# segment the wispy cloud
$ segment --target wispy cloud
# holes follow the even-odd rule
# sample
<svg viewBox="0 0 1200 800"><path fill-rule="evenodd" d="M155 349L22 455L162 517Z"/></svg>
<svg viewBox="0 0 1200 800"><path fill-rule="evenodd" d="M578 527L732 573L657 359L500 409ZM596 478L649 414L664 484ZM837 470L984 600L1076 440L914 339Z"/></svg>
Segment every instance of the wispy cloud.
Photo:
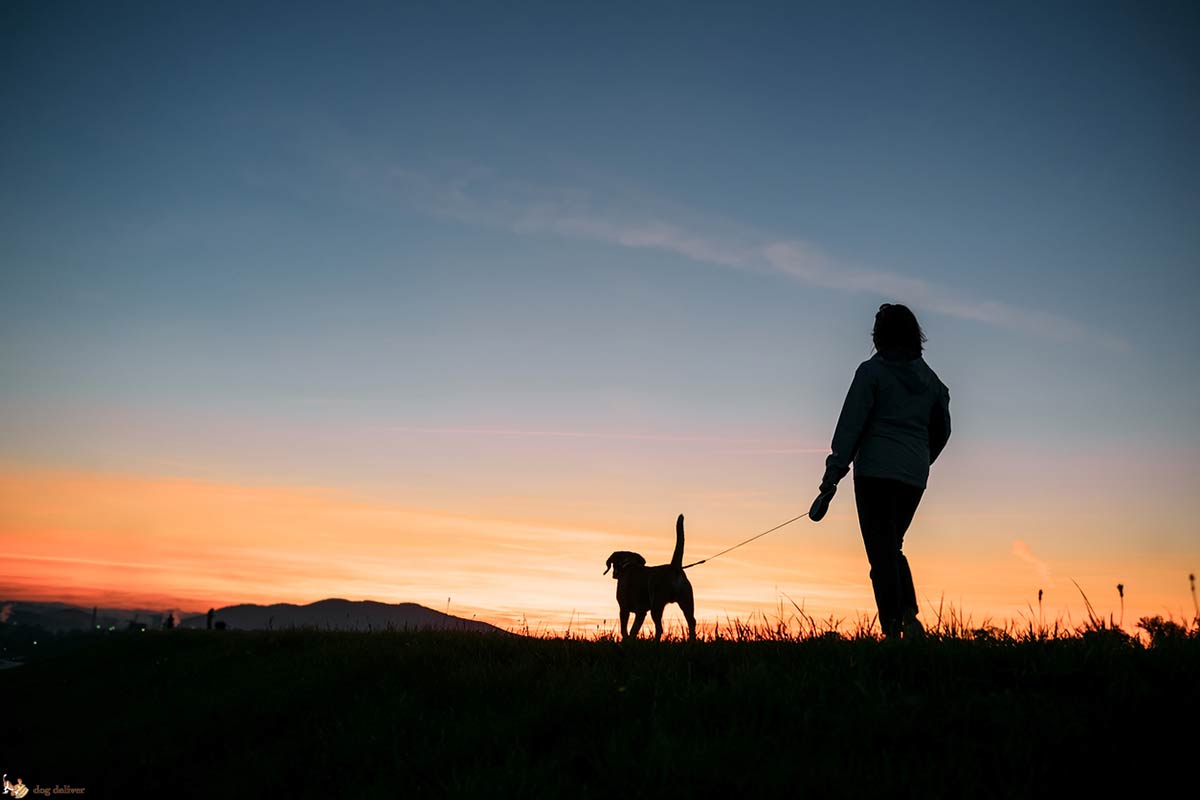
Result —
<svg viewBox="0 0 1200 800"><path fill-rule="evenodd" d="M802 281L830 289L877 294L884 297L904 298L912 305L946 315L1034 333L1048 338L1066 341L1091 341L1118 351L1127 351L1131 348L1123 339L1093 329L1064 317L1041 311L1023 309L999 302L973 300L952 289L915 278L838 264L803 242L776 242L766 246L762 252L776 270Z"/></svg>
<svg viewBox="0 0 1200 800"><path fill-rule="evenodd" d="M56 555L41 555L14 553L4 555L5 559L50 562L107 567L116 567L128 569L153 570L163 570L169 567L163 564L138 562L93 558L80 558Z"/></svg>
<svg viewBox="0 0 1200 800"><path fill-rule="evenodd" d="M632 248L652 249L670 252L701 262L734 267L761 268L765 266L750 233L736 234L734 225L721 221L721 236L698 233L693 225L662 219L651 203L631 197L605 203L588 190L532 185L499 179L492 171L477 167L459 167L450 175L439 176L399 168L390 173L392 184L406 204L432 214L483 226L503 228L519 234L552 234L566 237L596 240Z"/></svg>
<svg viewBox="0 0 1200 800"><path fill-rule="evenodd" d="M1042 560L1036 557L1026 542L1020 539L1012 541L1012 554L1021 560L1033 566L1039 578L1045 583L1048 588L1053 588L1054 584L1050 574L1049 566Z"/></svg>
<svg viewBox="0 0 1200 800"><path fill-rule="evenodd" d="M385 429L392 433L467 436L529 438L564 438L677 443L694 443L728 445L763 445L778 444L777 440L770 439L730 437L684 434L680 435L626 432L581 431L470 427L410 427L398 426ZM824 448L798 446L783 450L771 450L766 452L825 452Z"/></svg>
<svg viewBox="0 0 1200 800"><path fill-rule="evenodd" d="M387 177L404 202L426 213L525 235L546 234L605 242L625 247L673 253L696 262L783 275L800 282L831 290L866 294L906 302L922 310L1024 332L1059 341L1086 341L1122 353L1132 349L1123 338L1050 312L976 298L956 288L905 275L853 265L833 257L809 242L766 235L723 220L682 221L666 218L653 204L638 200L601 200L586 190L535 186L499 179L492 171L477 167L459 167L450 175L437 175L405 169L392 170ZM681 217L696 216L676 210Z"/></svg>

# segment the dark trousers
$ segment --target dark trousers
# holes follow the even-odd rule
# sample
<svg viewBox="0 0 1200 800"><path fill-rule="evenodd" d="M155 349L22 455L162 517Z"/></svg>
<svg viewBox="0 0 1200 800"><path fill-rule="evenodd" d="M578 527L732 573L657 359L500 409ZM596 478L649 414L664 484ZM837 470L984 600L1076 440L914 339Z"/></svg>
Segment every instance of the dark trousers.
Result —
<svg viewBox="0 0 1200 800"><path fill-rule="evenodd" d="M859 523L871 569L870 574L878 611L880 625L886 637L899 634L906 616L916 615L918 610L913 579L907 560L902 551L903 539L921 499L924 489L895 480L855 476L854 482Z"/></svg>

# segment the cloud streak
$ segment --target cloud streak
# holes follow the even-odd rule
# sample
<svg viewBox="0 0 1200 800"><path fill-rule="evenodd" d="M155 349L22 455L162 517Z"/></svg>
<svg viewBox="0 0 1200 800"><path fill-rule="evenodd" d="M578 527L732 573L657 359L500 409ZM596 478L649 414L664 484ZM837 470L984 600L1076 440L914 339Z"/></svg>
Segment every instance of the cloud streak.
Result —
<svg viewBox="0 0 1200 800"><path fill-rule="evenodd" d="M474 167L460 169L446 178L400 168L389 173L390 184L406 204L422 212L523 235L548 235L604 242L623 247L671 253L695 262L781 275L801 283L835 291L867 294L889 299L900 299L922 310L1066 342L1089 342L1117 352L1130 352L1132 346L1122 338L1054 313L976 298L958 289L905 275L857 266L831 257L812 244L798 240L773 237L739 228L725 221L704 220L690 224L663 218L661 211L636 201L602 204L590 192L573 189L538 187L499 180L490 170Z"/></svg>
<svg viewBox="0 0 1200 800"><path fill-rule="evenodd" d="M1039 577L1049 588L1053 588L1054 584L1050 574L1049 566L1043 561L1035 556L1025 541L1017 539L1012 542L1012 554L1021 560L1031 565L1034 569Z"/></svg>
<svg viewBox="0 0 1200 800"><path fill-rule="evenodd" d="M390 433L465 436L532 438L560 438L679 443L691 443L733 445L761 445L778 444L777 440L699 435L684 435L619 432L606 432L468 427L401 427L388 427ZM781 450L770 450L769 452L804 453L811 452L824 453L826 448L798 446Z"/></svg>

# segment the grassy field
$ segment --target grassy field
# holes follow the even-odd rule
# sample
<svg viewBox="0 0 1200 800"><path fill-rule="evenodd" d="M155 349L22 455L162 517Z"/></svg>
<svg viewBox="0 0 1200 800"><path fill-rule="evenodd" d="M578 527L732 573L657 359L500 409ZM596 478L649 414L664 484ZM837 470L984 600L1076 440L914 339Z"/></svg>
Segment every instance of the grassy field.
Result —
<svg viewBox="0 0 1200 800"><path fill-rule="evenodd" d="M632 643L437 632L175 631L50 637L26 665L0 671L0 768L30 785L85 787L87 797L778 797L967 797L1112 796L1122 784L1154 797L1176 777L1193 784L1200 691L1200 636L1167 630L1150 647L1109 629L1022 641L992 632L889 643L829 634L793 640ZM10 652L30 642L5 631Z"/></svg>

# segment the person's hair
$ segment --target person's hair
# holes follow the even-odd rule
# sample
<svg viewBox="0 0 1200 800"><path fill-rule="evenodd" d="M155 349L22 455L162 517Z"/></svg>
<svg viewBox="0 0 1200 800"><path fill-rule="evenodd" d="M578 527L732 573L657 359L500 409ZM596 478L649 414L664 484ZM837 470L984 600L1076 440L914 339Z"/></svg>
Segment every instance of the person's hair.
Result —
<svg viewBox="0 0 1200 800"><path fill-rule="evenodd" d="M923 345L927 340L913 312L904 305L883 303L876 314L872 336L875 349L880 352L889 351L911 352L920 355L923 351Z"/></svg>

